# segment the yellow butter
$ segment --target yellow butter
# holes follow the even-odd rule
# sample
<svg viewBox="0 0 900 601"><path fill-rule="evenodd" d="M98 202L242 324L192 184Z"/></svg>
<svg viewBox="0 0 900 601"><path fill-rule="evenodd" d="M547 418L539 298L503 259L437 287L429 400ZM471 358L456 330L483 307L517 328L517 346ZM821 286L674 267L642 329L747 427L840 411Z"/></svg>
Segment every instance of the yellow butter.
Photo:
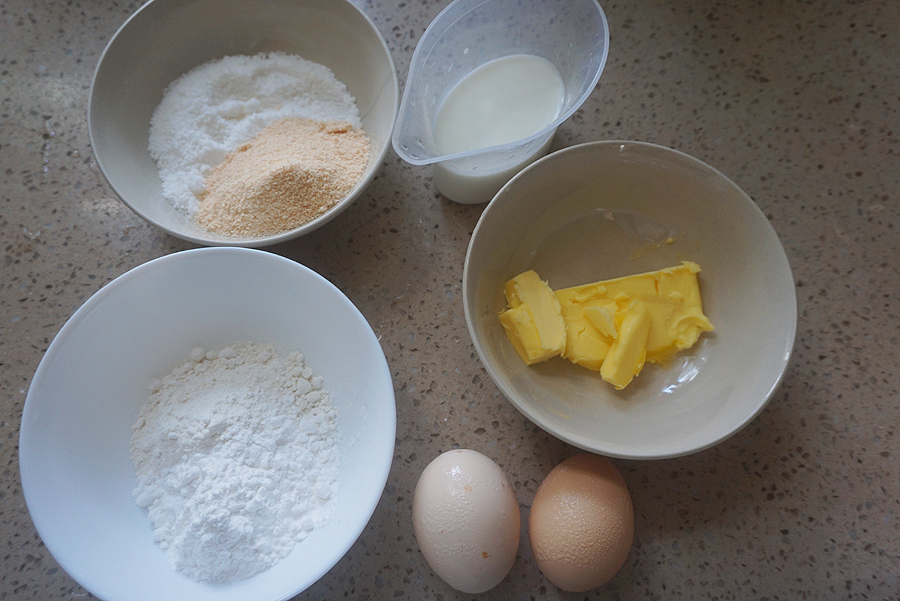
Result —
<svg viewBox="0 0 900 601"><path fill-rule="evenodd" d="M508 281L505 288L508 309L500 314L500 319L509 339L517 353L528 366L561 354L566 345L566 328L558 298L546 282L542 281L534 270L529 270Z"/></svg>
<svg viewBox="0 0 900 601"><path fill-rule="evenodd" d="M623 316L615 339L611 345L608 353L602 363L600 371L602 378L612 384L618 389L623 389L641 370L645 364L648 337L651 325L650 313L646 304L639 300L634 300L626 310L622 312Z"/></svg>
<svg viewBox="0 0 900 601"><path fill-rule="evenodd" d="M714 330L703 310L697 275L701 268L696 263L685 261L680 266L553 291L532 269L508 281L504 290L509 308L500 315L500 320L515 350L526 364L531 365L559 355L574 363L599 372L601 377L619 389L624 388L639 374L646 363L663 363L676 353L694 345L702 333Z"/></svg>
<svg viewBox="0 0 900 601"><path fill-rule="evenodd" d="M661 270L563 289L556 291L567 328L566 346L562 356L577 364L600 371L602 377L620 389L627 385L641 370L645 362L662 363L676 353L693 346L703 332L712 331L713 326L703 312L697 275L701 268L696 263L685 261L680 265ZM612 310L613 314L611 328L609 316Z"/></svg>

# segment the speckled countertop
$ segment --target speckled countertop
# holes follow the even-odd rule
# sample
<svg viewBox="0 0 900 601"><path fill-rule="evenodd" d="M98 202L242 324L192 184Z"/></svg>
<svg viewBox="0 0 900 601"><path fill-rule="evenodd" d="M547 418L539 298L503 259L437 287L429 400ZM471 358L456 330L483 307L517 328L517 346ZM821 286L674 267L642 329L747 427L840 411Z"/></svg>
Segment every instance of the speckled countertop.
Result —
<svg viewBox="0 0 900 601"><path fill-rule="evenodd" d="M602 80L583 108L560 128L553 148L600 139L636 139L670 146L702 159L729 176L757 202L781 238L793 269L800 309L795 352L782 387L751 425L714 448L680 459L638 462L616 460L633 494L637 537L625 566L609 584L586 595L565 595L542 577L524 540L511 574L484 599L898 599L900 589L900 371L896 352L900 331L900 4L892 0L838 1L834 0L616 0L602 3L610 23L611 51ZM23 501L17 455L19 423L29 383L49 343L71 314L104 284L140 263L190 246L147 225L113 196L91 154L86 123L87 96L94 66L109 37L140 4L133 2L3 0L0 4L0 570L0 599L78 600L91 596L59 568L38 537ZM500 462L513 484L525 517L537 486L551 467L575 451L527 422L498 392L474 354L460 301L462 268L467 242L483 207L456 205L437 194L427 171L407 165L391 153L380 175L354 207L306 238L268 249L308 265L342 288L368 319L383 345L394 378L398 416L395 458L383 497L368 527L343 560L298 599L465 599L431 573L416 545L410 520L413 487L422 469L436 454L457 446L479 450ZM418 36L447 1L360 2L387 39L403 81Z"/></svg>

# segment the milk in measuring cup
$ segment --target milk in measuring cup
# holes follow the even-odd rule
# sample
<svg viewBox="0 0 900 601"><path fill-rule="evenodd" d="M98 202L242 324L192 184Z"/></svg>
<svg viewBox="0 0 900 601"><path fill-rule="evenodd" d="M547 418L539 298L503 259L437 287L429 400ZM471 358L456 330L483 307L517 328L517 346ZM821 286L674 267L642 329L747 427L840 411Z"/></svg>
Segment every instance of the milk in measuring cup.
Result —
<svg viewBox="0 0 900 601"><path fill-rule="evenodd" d="M562 78L555 66L544 58L531 55L513 55L491 61L477 68L465 77L450 91L436 115L434 127L435 142L442 153L451 154L504 144L524 138L542 129L557 117L562 106L565 90Z"/></svg>
<svg viewBox="0 0 900 601"><path fill-rule="evenodd" d="M501 146L532 135L551 123L560 114L565 98L564 82L557 68L546 59L534 55L520 54L495 59L477 68L460 80L448 94L438 110L434 124L434 141L443 154L461 153L493 146ZM476 198L487 201L506 180L547 151L554 133L550 131L545 142L528 155L519 158L512 164L500 162L493 165L460 168L451 161L435 165L435 183L444 194L453 199Z"/></svg>

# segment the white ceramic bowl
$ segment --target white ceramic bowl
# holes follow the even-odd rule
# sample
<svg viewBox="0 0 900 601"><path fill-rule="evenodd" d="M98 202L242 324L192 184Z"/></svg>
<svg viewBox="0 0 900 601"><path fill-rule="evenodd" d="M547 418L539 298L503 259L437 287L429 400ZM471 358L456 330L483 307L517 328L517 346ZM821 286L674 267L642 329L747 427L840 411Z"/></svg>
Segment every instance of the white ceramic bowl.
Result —
<svg viewBox="0 0 900 601"><path fill-rule="evenodd" d="M383 352L365 318L337 288L308 268L268 252L238 248L200 248L155 259L124 274L92 296L59 331L39 365L27 395L20 432L20 467L24 497L39 535L63 569L94 595L108 601L157 601L161 599L268 601L290 598L314 583L344 555L365 527L379 500L392 462L396 417L392 382ZM310 366L323 378L338 412L340 475L333 520L297 545L287 557L264 573L229 585L207 585L174 571L155 540L147 512L136 504L131 494L137 483L130 455L131 428L147 397L148 379L166 374L186 359L192 347L214 348L242 340L272 343L282 351L301 350Z"/></svg>
<svg viewBox="0 0 900 601"><path fill-rule="evenodd" d="M112 38L100 58L91 87L88 120L91 143L99 167L116 194L139 216L174 236L197 244L261 247L292 239L324 225L354 202L374 178L387 153L399 103L399 86L391 54L374 23L350 0L151 0L130 17ZM372 147L366 173L348 195L323 215L297 228L275 235L258 238L224 237L199 228L163 198L158 169L148 151L150 119L170 83L194 67L229 55L252 55L274 51L297 55L330 68L355 98Z"/></svg>
<svg viewBox="0 0 900 601"><path fill-rule="evenodd" d="M673 150L647 143L608 141L575 146L547 156L514 177L487 206L473 234L466 258L463 286L466 321L477 352L496 385L523 414L550 433L582 449L620 458L647 459L687 455L722 441L753 420L780 384L791 354L796 328L796 295L789 263L777 235L755 203L725 176L700 161ZM705 312L716 328L666 367L648 365L626 389L617 392L596 373L559 358L528 368L509 344L497 316L506 306L502 287L508 279L531 267L555 289L667 267L683 260L695 261L701 266L700 283Z"/></svg>

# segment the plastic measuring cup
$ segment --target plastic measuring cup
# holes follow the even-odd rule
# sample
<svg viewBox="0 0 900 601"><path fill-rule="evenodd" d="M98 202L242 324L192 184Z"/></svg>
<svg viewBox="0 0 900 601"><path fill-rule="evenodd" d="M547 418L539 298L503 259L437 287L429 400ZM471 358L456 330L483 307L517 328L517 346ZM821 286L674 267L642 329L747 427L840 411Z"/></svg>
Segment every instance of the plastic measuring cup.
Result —
<svg viewBox="0 0 900 601"><path fill-rule="evenodd" d="M557 127L579 108L596 86L607 59L609 34L605 15L596 0L455 0L440 13L424 32L413 54L392 140L393 147L401 158L414 165L432 165L435 184L440 192L452 200L464 203L486 203L516 173L547 152ZM558 116L533 134L507 143L456 153L443 153L435 140L435 118L442 104L455 85L477 68L499 58L522 54L541 57L554 65L562 78L564 92Z"/></svg>

